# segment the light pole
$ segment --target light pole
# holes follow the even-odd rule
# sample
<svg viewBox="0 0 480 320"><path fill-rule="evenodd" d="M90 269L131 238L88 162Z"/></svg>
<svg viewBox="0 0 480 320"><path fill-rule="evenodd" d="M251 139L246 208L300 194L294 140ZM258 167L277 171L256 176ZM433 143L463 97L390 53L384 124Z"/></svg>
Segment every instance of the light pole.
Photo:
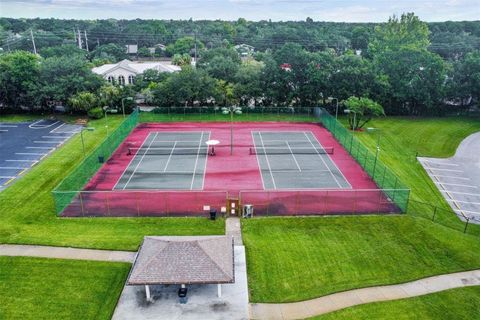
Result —
<svg viewBox="0 0 480 320"><path fill-rule="evenodd" d="M105 106L103 107L105 119L106 134L108 138L109 133L108 126L107 109L108 111L109 106Z"/></svg>
<svg viewBox="0 0 480 320"><path fill-rule="evenodd" d="M92 127L83 127L80 132L81 134L81 139L83 154L84 158L86 157L85 144L84 145L83 131L93 131L96 129Z"/></svg>
<svg viewBox="0 0 480 320"><path fill-rule="evenodd" d="M226 107L222 108L222 112L223 114L227 114L230 113L230 155L233 155L233 114L241 114L242 112L240 107L234 106L229 106L231 107Z"/></svg>
<svg viewBox="0 0 480 320"><path fill-rule="evenodd" d="M379 155L380 147L381 130L377 128L372 127L368 127L370 128L367 128L367 132L371 133L376 132L377 132L376 150L374 163L373 170L372 178L373 177L375 176L376 166L377 160Z"/></svg>
<svg viewBox="0 0 480 320"><path fill-rule="evenodd" d="M336 135L336 131L338 119L338 109L339 105L338 102L338 98L333 97L329 97L330 100L336 100L335 118L336 122L335 121L334 132L334 136Z"/></svg>
<svg viewBox="0 0 480 320"><path fill-rule="evenodd" d="M125 118L125 113L124 100L133 101L133 98L131 97L124 97L126 98L122 98L121 103L122 101L122 108L123 118Z"/></svg>
<svg viewBox="0 0 480 320"><path fill-rule="evenodd" d="M345 109L344 112L347 114L353 113L354 115L352 130L353 130L351 141L350 149L350 153L351 153L353 145L353 140L356 127L356 114L358 113L353 110L349 109Z"/></svg>

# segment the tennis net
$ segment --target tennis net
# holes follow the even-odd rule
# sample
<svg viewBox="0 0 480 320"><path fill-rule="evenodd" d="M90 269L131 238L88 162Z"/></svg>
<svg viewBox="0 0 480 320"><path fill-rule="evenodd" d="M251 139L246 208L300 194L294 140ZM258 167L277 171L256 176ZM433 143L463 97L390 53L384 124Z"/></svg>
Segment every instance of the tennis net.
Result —
<svg viewBox="0 0 480 320"><path fill-rule="evenodd" d="M190 155L205 154L209 150L207 146L203 146L199 147L195 147L175 148L171 147L157 148L128 148L127 155L148 155L146 156L153 155Z"/></svg>
<svg viewBox="0 0 480 320"><path fill-rule="evenodd" d="M334 147L313 148L315 147L292 147L288 148L282 147L250 147L250 154L254 155L258 154L259 155L271 155L294 154L334 154Z"/></svg>

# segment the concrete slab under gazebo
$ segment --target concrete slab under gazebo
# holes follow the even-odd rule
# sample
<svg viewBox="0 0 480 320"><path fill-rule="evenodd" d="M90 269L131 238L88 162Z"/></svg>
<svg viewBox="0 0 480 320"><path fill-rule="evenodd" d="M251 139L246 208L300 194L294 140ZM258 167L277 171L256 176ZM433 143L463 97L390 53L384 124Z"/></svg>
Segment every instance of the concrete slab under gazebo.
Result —
<svg viewBox="0 0 480 320"><path fill-rule="evenodd" d="M150 285L179 285L183 287L190 284L217 284L217 295L221 297L221 284L235 282L233 240L231 236L147 236L140 247L127 281L127 285L135 286L144 285L147 300L151 302Z"/></svg>

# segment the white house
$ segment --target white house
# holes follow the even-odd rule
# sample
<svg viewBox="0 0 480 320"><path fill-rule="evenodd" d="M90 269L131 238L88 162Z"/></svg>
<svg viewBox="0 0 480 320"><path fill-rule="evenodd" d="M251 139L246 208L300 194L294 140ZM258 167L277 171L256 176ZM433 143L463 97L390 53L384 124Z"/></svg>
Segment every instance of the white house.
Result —
<svg viewBox="0 0 480 320"><path fill-rule="evenodd" d="M151 62L133 62L129 60L123 60L115 64L106 64L92 69L92 72L102 76L106 80L111 83L117 83L121 85L129 84L133 84L136 76L143 73L145 71L151 69L161 72L168 72L170 73L182 70L179 66L173 65L169 62L165 61Z"/></svg>

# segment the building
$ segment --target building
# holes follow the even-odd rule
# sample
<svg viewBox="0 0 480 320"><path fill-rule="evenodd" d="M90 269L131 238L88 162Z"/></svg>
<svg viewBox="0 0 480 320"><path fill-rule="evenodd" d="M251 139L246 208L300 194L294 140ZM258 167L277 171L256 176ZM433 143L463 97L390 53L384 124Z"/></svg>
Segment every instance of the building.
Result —
<svg viewBox="0 0 480 320"><path fill-rule="evenodd" d="M156 70L160 72L168 72L170 73L182 70L179 66L173 65L169 61L146 62L133 62L129 60L123 60L115 64L106 64L92 69L92 72L102 76L106 80L111 83L116 83L122 85L133 84L136 76L141 74L147 70Z"/></svg>
<svg viewBox="0 0 480 320"><path fill-rule="evenodd" d="M239 44L241 45L237 45L234 47L241 57L245 57L250 56L255 52L255 48L252 46L245 44Z"/></svg>

